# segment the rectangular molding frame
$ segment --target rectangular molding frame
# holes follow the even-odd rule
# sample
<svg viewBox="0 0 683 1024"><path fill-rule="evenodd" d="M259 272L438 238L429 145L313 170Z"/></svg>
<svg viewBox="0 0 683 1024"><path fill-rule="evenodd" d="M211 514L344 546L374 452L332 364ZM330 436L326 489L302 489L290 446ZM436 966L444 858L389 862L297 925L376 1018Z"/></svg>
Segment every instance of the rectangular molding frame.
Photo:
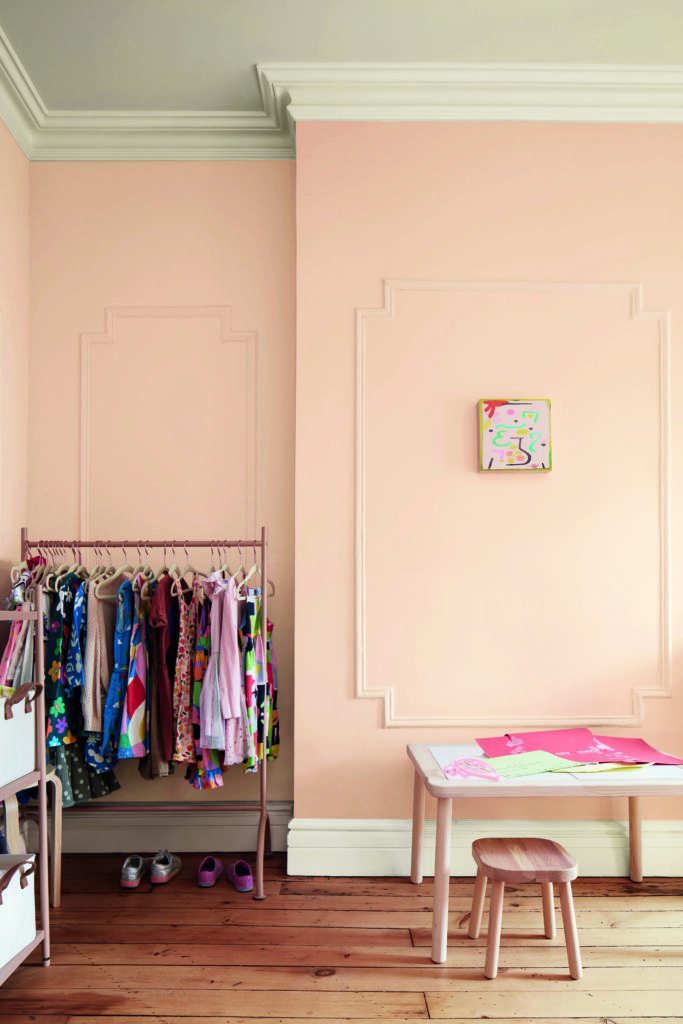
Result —
<svg viewBox="0 0 683 1024"><path fill-rule="evenodd" d="M256 331L235 331L232 326L232 306L162 306L158 307L108 307L104 309L105 331L97 333L81 333L80 338L80 374L79 395L80 417L79 480L79 536L81 540L89 540L91 531L90 514L90 466L91 462L90 419L91 354L94 345L115 345L118 337L118 324L125 319L187 319L200 318L216 320L218 328L216 339L219 344L239 344L245 346L247 357L247 379L244 383L248 402L247 463L249 477L244 500L245 532L255 536L259 501L258 484L259 477L258 422L258 336Z"/></svg>
<svg viewBox="0 0 683 1024"><path fill-rule="evenodd" d="M622 295L629 297L632 321L650 322L656 325L659 397L658 431L659 441L659 609L659 682L657 687L632 688L631 714L621 716L609 714L506 716L506 725L518 728L546 728L607 725L621 727L643 725L645 715L644 700L672 698L672 614L670 421L671 396L670 372L671 324L670 309L645 309L642 282L572 281L385 279L383 306L356 309L355 330L356 365L355 370L356 417L355 432L355 694L357 698L382 701L385 728L435 728L498 727L501 720L494 714L483 714L473 718L455 717L444 714L421 718L398 715L394 687L389 684L379 685L368 679L367 656L367 618L366 441L367 435L366 412L366 354L368 343L368 325L378 319L393 319L395 309L395 295L400 292L493 292L497 290L555 292L578 296L583 294Z"/></svg>

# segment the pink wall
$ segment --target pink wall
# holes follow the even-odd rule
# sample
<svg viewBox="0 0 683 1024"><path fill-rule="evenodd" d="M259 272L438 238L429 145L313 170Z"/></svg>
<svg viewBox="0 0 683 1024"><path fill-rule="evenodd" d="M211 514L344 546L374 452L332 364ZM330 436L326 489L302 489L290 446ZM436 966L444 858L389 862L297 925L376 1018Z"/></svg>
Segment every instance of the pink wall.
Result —
<svg viewBox="0 0 683 1024"><path fill-rule="evenodd" d="M282 755L269 774L269 799L292 799L293 669L294 257L294 166L288 162L134 163L39 163L31 165L31 420L28 524L33 536L111 536L197 538L250 536L264 522L270 529L270 574L277 588L268 610L275 624L282 707ZM181 776L151 784L140 781L134 764L117 768L122 787L113 800L189 800L194 793ZM202 799L254 799L254 779L235 770L226 789L202 795Z"/></svg>
<svg viewBox="0 0 683 1024"><path fill-rule="evenodd" d="M665 748L683 752L683 697L680 684L681 485L676 482L683 418L676 396L683 382L675 348L676 325L683 310L680 180L683 132L671 126L449 124L317 124L297 127L297 477L295 814L297 818L408 818L412 778L404 752L407 741L466 740L503 731L583 722L606 734L642 735ZM476 403L486 397L551 398L553 405L554 468L550 474L478 474ZM572 816L623 817L626 809L609 801L572 810ZM508 801L503 807L472 808L473 816L516 817ZM670 801L648 801L647 814L666 818L676 812ZM566 809L534 803L533 817L566 816ZM356 541L360 541L363 574L357 578Z"/></svg>
<svg viewBox="0 0 683 1024"><path fill-rule="evenodd" d="M20 528L26 516L27 476L27 417L26 401L28 386L29 208L29 163L1 120L0 122L0 418L2 441L0 475L0 571L3 593L7 592L7 572L16 555Z"/></svg>

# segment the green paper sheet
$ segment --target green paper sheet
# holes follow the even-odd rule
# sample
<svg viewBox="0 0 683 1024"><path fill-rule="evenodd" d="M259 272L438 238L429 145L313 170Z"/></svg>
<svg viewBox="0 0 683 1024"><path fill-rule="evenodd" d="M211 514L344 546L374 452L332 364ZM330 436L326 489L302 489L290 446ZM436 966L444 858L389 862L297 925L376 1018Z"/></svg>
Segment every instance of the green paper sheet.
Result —
<svg viewBox="0 0 683 1024"><path fill-rule="evenodd" d="M571 770L582 763L573 761L545 751L530 751L521 753L491 758L487 758L487 763L497 770L500 775L505 778L516 778L560 770Z"/></svg>

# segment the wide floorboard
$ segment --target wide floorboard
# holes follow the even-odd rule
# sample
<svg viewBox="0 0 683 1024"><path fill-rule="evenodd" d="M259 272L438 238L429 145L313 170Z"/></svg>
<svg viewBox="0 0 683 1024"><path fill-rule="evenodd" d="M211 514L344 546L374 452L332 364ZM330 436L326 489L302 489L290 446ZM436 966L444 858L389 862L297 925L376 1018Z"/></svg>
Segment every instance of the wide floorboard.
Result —
<svg viewBox="0 0 683 1024"><path fill-rule="evenodd" d="M412 1024L429 1019L458 1024L486 1019L531 1024L661 1024L683 1020L683 879L649 879L639 885L624 879L577 879L573 888L585 976L577 981L570 980L559 913L556 939L545 940L538 887L512 885L506 893L498 978L490 982L483 977L487 916L478 941L466 937L473 879L452 879L447 963L435 966L429 957L433 882L415 886L406 878L288 878L283 854L267 858L264 902L235 891L223 877L214 888L200 889L195 882L201 855L185 855L181 874L166 885L154 886L144 880L137 890L121 890L118 877L123 857L66 855L63 864L62 906L51 917L51 967L42 968L38 951L0 987L0 1020L5 1024L220 1024L308 1024L312 1021ZM239 855L222 855L225 865Z"/></svg>

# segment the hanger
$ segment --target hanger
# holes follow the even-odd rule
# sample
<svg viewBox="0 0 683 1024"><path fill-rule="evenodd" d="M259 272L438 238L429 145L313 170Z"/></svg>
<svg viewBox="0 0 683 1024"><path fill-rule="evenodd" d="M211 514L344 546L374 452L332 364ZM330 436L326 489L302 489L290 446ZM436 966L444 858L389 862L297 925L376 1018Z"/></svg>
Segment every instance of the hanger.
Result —
<svg viewBox="0 0 683 1024"><path fill-rule="evenodd" d="M254 546L253 553L254 561L246 573L245 572L242 579L237 586L237 594L241 597L246 597L246 585L248 582L257 572L260 573L260 567L256 558L256 549Z"/></svg>
<svg viewBox="0 0 683 1024"><path fill-rule="evenodd" d="M48 547L47 550L52 563L43 577L44 590L49 593L57 593L58 585L58 577L66 567L64 560L66 554L64 549L59 543L55 543L55 547ZM62 559L62 561L57 562L58 559Z"/></svg>
<svg viewBox="0 0 683 1024"><path fill-rule="evenodd" d="M162 565L157 572L152 574L142 585L140 589L140 595L142 600L151 600L152 597L151 588L152 583L159 580L164 574L169 573L169 568L167 564L167 545L163 544L163 561Z"/></svg>
<svg viewBox="0 0 683 1024"><path fill-rule="evenodd" d="M180 568L177 562L177 559L175 547L175 542L173 542L171 546L173 557L173 561L171 565L168 569L168 574L176 577L176 580L180 579L182 575Z"/></svg>
<svg viewBox="0 0 683 1024"><path fill-rule="evenodd" d="M231 572L230 568L227 561L227 556L228 546L221 543L220 548L222 549L224 561L220 566L218 571L221 573L224 578L233 577L235 574ZM240 566L236 572L240 572L241 566Z"/></svg>
<svg viewBox="0 0 683 1024"><path fill-rule="evenodd" d="M95 565L89 573L89 581L91 582L103 575L108 571L108 567L104 563L102 550L96 542L93 549L95 554Z"/></svg>
<svg viewBox="0 0 683 1024"><path fill-rule="evenodd" d="M241 547L238 543L237 547L239 558L239 564L234 573L231 573L232 578L238 583L240 582L237 578L241 572L243 578L245 574L244 559Z"/></svg>
<svg viewBox="0 0 683 1024"><path fill-rule="evenodd" d="M43 560L31 570L30 577L24 589L26 599L30 600L32 599L35 586L42 581L48 568L46 555L40 547L37 547L37 556L32 555L31 548L27 549L27 557L26 562L21 564L19 574L14 582L16 582L21 574L28 567L28 561L35 556Z"/></svg>
<svg viewBox="0 0 683 1024"><path fill-rule="evenodd" d="M116 568L113 572L105 574L98 578L94 585L94 593L97 598L103 600L109 600L113 601L117 599L117 594L104 594L101 589L105 583L109 584L113 581L123 576L130 577L134 571L134 567L126 563ZM125 562L127 556L125 547L122 545L123 558Z"/></svg>
<svg viewBox="0 0 683 1024"><path fill-rule="evenodd" d="M72 555L74 560L72 564L65 564L57 571L54 586L58 589L64 578L70 574L76 574L84 578L88 576L88 569L80 560L80 551L74 543L71 546Z"/></svg>
<svg viewBox="0 0 683 1024"><path fill-rule="evenodd" d="M187 545L187 540L183 546L185 554L186 563L183 569L178 571L178 575L172 586L171 591L173 595L180 597L183 590L183 582L188 573L192 573L193 577L202 576L206 576L206 573L201 572L194 567L189 561Z"/></svg>
<svg viewBox="0 0 683 1024"><path fill-rule="evenodd" d="M142 575L146 581L154 578L154 571L150 565L149 550L146 542L141 541L136 544L138 559L138 565L134 567L132 575L135 579L138 575ZM142 561L140 548L141 544L145 549L145 562Z"/></svg>
<svg viewBox="0 0 683 1024"><path fill-rule="evenodd" d="M244 599L247 595L245 587L249 580L257 573L261 576L261 565L256 556L256 549L254 546L253 551L254 560L251 566L237 586L237 596ZM268 597L275 596L275 586L272 580L268 579L266 582Z"/></svg>

